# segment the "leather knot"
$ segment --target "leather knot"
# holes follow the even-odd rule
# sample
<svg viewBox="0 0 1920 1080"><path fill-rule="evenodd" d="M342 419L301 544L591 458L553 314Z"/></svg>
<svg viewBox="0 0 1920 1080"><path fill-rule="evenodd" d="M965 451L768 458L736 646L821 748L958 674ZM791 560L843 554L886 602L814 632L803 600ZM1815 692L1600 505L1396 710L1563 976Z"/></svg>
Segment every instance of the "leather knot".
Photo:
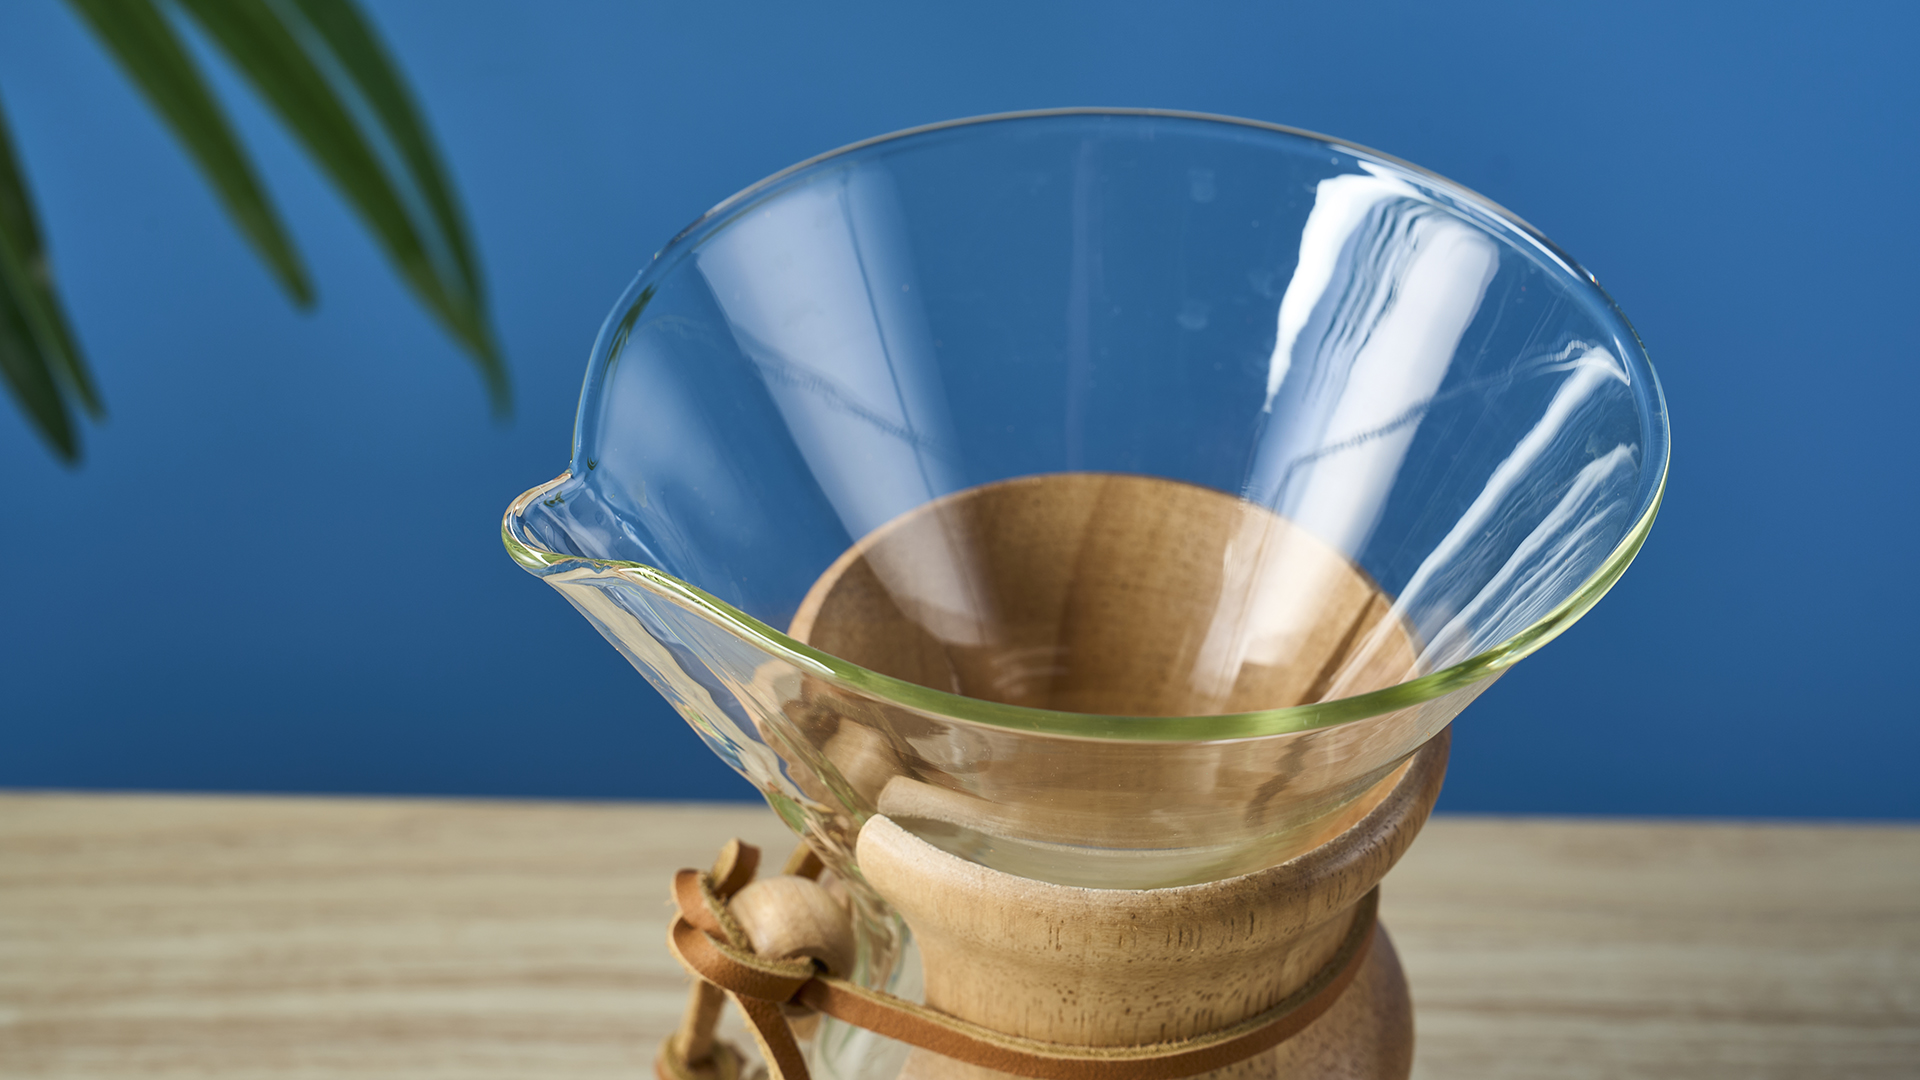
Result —
<svg viewBox="0 0 1920 1080"><path fill-rule="evenodd" d="M767 959L754 954L744 932L739 928L716 895L709 875L685 868L675 874L674 895L679 912L668 938L675 957L696 976L732 994L776 1004L788 1003L818 973L811 961Z"/></svg>

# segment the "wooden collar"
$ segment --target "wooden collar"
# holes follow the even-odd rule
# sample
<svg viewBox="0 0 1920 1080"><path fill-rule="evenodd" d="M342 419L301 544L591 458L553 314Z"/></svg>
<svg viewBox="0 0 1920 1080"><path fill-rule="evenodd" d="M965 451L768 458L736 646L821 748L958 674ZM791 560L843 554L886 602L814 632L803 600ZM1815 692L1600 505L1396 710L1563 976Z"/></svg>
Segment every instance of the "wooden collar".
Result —
<svg viewBox="0 0 1920 1080"><path fill-rule="evenodd" d="M1177 1041L1140 1046L1086 1047L1039 1041L995 1031L828 973L809 959L772 959L756 955L726 908L727 897L750 881L759 853L735 840L722 855L714 874L685 868L676 874L672 892L679 912L669 932L669 947L677 959L706 987L722 990L742 1011L768 1065L771 1080L809 1080L807 1065L781 1006L800 1005L907 1044L966 1063L1037 1080L1178 1080L1230 1065L1270 1050L1302 1031L1336 1002L1361 970L1377 931L1378 887L1360 899L1344 939L1329 960L1295 992L1268 1010L1226 1028ZM684 1034L668 1041L655 1065L660 1080L708 1080L738 1069L738 1054L720 1050L712 1063L690 1061ZM710 1045L714 1010L708 1008L703 1040Z"/></svg>

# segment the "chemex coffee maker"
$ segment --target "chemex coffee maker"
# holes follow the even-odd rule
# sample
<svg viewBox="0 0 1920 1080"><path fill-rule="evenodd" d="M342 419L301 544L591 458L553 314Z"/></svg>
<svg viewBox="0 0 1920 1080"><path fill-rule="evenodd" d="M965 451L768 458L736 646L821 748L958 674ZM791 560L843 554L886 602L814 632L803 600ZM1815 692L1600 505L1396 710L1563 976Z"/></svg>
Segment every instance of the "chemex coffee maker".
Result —
<svg viewBox="0 0 1920 1080"><path fill-rule="evenodd" d="M1451 720L1506 669L1578 620L1627 569L1658 511L1668 466L1668 423L1657 379L1633 330L1591 277L1523 221L1466 189L1383 154L1321 136L1231 118L1129 110L1067 110L962 120L873 139L797 165L724 201L658 252L605 322L586 373L569 471L514 501L502 528L511 555L573 602L801 838L783 874L757 874L758 852L737 844L676 879L672 949L698 978L686 1020L657 1063L666 1080L731 1080L753 1065L712 1033L722 1003L738 1003L776 1080L934 1078L1406 1077L1413 1040L1410 994L1376 910L1378 884L1421 827L1441 787Z"/></svg>

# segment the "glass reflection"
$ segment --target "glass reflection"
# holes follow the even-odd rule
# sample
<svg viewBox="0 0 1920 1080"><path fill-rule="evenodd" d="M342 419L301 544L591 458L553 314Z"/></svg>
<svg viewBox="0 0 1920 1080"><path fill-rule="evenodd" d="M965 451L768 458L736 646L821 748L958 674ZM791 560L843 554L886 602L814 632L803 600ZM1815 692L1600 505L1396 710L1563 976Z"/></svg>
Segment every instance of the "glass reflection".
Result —
<svg viewBox="0 0 1920 1080"><path fill-rule="evenodd" d="M1595 603L1635 553L1657 509L1668 460L1665 410L1643 350L1603 293L1530 230L1470 193L1376 154L1316 137L1214 118L1071 112L962 123L878 141L809 163L723 204L658 255L610 317L588 367L570 472L517 501L504 526L510 551L582 610L715 747L849 875L853 836L882 811L933 843L1002 869L1074 884L1133 887L1230 876L1289 857L1323 839L1501 672Z"/></svg>

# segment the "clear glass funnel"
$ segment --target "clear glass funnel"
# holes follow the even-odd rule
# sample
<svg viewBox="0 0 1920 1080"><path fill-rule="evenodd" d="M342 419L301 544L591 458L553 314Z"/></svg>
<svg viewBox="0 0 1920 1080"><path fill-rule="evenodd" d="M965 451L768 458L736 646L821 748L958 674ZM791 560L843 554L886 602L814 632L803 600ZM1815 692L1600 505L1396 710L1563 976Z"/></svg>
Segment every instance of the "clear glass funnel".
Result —
<svg viewBox="0 0 1920 1080"><path fill-rule="evenodd" d="M941 847L999 870L1069 885L1139 888L1218 879L1290 859L1340 829L1385 780L1506 668L1579 618L1622 573L1650 529L1668 470L1668 423L1658 382L1633 331L1591 278L1523 222L1469 191L1392 158L1328 138L1242 121L1164 112L1070 111L965 120L876 139L800 164L725 201L665 246L619 302L592 350L568 473L514 501L502 529L512 556L561 591L858 891L852 838L877 813Z"/></svg>

